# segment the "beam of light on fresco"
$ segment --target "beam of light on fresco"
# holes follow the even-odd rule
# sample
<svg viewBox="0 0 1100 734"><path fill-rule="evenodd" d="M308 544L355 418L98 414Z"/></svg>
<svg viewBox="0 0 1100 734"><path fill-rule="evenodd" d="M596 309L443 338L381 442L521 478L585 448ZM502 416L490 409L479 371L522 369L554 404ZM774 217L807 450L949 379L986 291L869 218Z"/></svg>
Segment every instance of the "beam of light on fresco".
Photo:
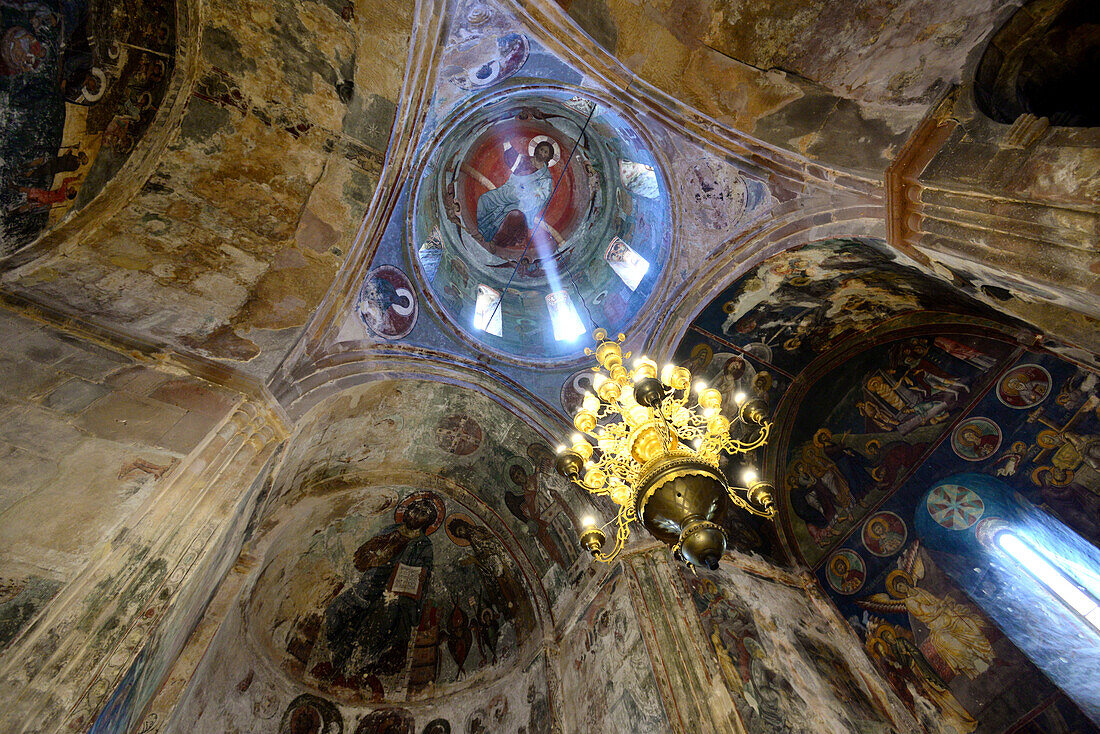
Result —
<svg viewBox="0 0 1100 734"><path fill-rule="evenodd" d="M565 290L556 290L546 295L546 302L550 314L555 341L573 341L585 334L586 330L571 299Z"/></svg>
<svg viewBox="0 0 1100 734"><path fill-rule="evenodd" d="M501 293L486 285L479 284L475 309L474 324L475 328L496 336L502 336L502 317L499 305L501 300Z"/></svg>
<svg viewBox="0 0 1100 734"><path fill-rule="evenodd" d="M613 237L605 253L605 260L630 290L635 291L649 269L649 262L635 251L624 241L618 237Z"/></svg>
<svg viewBox="0 0 1100 734"><path fill-rule="evenodd" d="M652 166L632 161L619 159L619 165L620 175L625 188L632 193L643 198L657 199L660 195L656 172Z"/></svg>
<svg viewBox="0 0 1100 734"><path fill-rule="evenodd" d="M1012 532L1003 532L997 536L996 542L1000 548L1017 562L1033 577L1057 596L1060 601L1086 620L1096 631L1100 633L1100 600L1074 583L1040 553L1032 549L1030 545Z"/></svg>

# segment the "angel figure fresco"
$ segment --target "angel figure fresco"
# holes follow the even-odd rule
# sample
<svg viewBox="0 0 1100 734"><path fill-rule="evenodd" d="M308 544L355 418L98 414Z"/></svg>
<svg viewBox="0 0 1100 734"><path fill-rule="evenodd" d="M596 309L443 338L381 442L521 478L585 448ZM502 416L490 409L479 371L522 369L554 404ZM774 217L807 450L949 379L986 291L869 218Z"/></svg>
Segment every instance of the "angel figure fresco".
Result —
<svg viewBox="0 0 1100 734"><path fill-rule="evenodd" d="M958 734L968 734L978 728L978 723L960 703L911 638L911 632L871 616L867 629L865 647L899 698L915 715L919 714L918 698L935 709L919 717L926 731L952 731Z"/></svg>
<svg viewBox="0 0 1100 734"><path fill-rule="evenodd" d="M887 593L877 593L856 601L859 606L880 613L907 614L927 626L931 645L951 674L962 674L973 680L989 669L994 659L994 652L986 633L990 631L989 625L979 611L971 605L955 601L948 594L941 598L918 586L926 572L919 543L914 543L898 560L899 568L889 573L885 582Z"/></svg>

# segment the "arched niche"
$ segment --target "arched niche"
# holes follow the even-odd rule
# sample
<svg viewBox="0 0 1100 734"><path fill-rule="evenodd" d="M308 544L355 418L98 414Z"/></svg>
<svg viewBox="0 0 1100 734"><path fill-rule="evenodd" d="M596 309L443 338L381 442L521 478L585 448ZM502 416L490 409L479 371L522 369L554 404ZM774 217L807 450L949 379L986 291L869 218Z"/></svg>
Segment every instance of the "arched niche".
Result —
<svg viewBox="0 0 1100 734"><path fill-rule="evenodd" d="M310 495L281 516L244 609L247 631L254 644L299 686L350 705L420 702L490 685L530 659L543 640L545 618L539 611L541 590L516 558L513 542L483 518L492 513L485 504L442 488L384 484Z"/></svg>
<svg viewBox="0 0 1100 734"><path fill-rule="evenodd" d="M1084 92L1093 85L1093 76L1100 63L1100 7L1088 0L1033 0L1014 14L991 39L978 65L975 80L975 99L982 113L999 123L1010 124L1023 114L1049 118L1051 125L1073 127L1095 127L1100 125L1100 108L1095 95Z"/></svg>
<svg viewBox="0 0 1100 734"><path fill-rule="evenodd" d="M544 433L534 428L520 412L507 407L512 401L472 387L421 379L377 379L350 386L318 401L300 417L273 482L272 495L277 498L273 512L281 512L312 495L372 484L402 484L417 476L420 487L486 506L484 517L513 549L524 573L530 576L539 590L540 610L546 610L549 598L561 603L581 550L574 531L583 500L553 469L553 451Z"/></svg>
<svg viewBox="0 0 1100 734"><path fill-rule="evenodd" d="M755 464L771 474L782 507L777 525L739 517L740 526L727 529L734 546L782 558L782 543L773 535L778 524L795 554L810 553L800 542L789 543L790 531L785 518L794 515L792 508L782 506L789 496L788 466L796 461L787 454L800 451L803 442L813 444L814 434L791 436L810 426L819 426L820 416L808 417L806 411L835 409L862 374L859 370L876 368L870 353L843 364L868 348L886 363L892 348L884 342L923 338L929 348L936 336L975 334L988 329L996 313L940 279L927 275L917 264L872 237L838 237L803 244L778 253L745 272L696 314L675 352L674 360L722 391L729 406L737 392L754 395L773 407L776 425L766 451L726 465L731 478L737 477L743 463ZM832 507L816 510L833 518ZM865 433L888 432L874 426ZM1003 338L1011 343L1010 327Z"/></svg>

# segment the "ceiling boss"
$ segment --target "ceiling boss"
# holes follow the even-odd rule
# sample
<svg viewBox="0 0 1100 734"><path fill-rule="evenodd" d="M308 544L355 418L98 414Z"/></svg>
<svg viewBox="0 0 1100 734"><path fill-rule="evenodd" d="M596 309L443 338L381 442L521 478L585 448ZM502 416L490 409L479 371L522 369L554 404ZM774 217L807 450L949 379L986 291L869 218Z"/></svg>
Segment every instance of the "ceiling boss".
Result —
<svg viewBox="0 0 1100 734"><path fill-rule="evenodd" d="M595 355L600 367L593 367L595 395L588 392L574 418L572 445L558 447L557 472L594 495L606 496L618 506L616 542L610 553L602 553L606 537L592 517L582 521L581 542L599 561L610 562L618 556L630 534L630 525L637 520L686 563L716 569L727 545L723 527L731 503L744 511L771 519L775 514L770 486L747 469L742 477L745 487L729 486L718 463L721 454L746 454L766 444L770 428L764 402L737 394L734 423L721 414L722 393L700 382L693 385L690 371L670 363L658 374L658 364L643 356L634 361L634 369L626 370L620 343L626 338L621 334L613 341L602 327L594 332L598 347L584 351Z"/></svg>

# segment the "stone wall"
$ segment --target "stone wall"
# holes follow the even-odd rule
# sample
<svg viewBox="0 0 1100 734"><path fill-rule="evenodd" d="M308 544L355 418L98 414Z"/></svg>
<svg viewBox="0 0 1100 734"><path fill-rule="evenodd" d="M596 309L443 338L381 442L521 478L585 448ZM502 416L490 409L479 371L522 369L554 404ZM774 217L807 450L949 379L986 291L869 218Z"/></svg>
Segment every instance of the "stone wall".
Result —
<svg viewBox="0 0 1100 734"><path fill-rule="evenodd" d="M88 727L160 622L201 576L212 590L225 572L224 566L207 574L211 550L221 545L228 518L247 515L238 505L282 431L279 418L238 391L189 375L181 364L151 359L140 346L131 351L102 347L93 333L67 331L6 308L0 312L0 324L8 350L2 386L4 471L0 566L5 588L0 608L5 648L0 657L3 708L0 727L6 731L52 731L60 727ZM200 612L206 600L201 593L184 602Z"/></svg>
<svg viewBox="0 0 1100 734"><path fill-rule="evenodd" d="M6 309L0 309L0 333L7 350L0 360L0 448L4 458L0 474L0 574L4 586L0 601L0 647L7 647L53 595L79 574L100 547L116 535L164 481L241 399L240 394L206 381L143 363L115 350L107 349Z"/></svg>

